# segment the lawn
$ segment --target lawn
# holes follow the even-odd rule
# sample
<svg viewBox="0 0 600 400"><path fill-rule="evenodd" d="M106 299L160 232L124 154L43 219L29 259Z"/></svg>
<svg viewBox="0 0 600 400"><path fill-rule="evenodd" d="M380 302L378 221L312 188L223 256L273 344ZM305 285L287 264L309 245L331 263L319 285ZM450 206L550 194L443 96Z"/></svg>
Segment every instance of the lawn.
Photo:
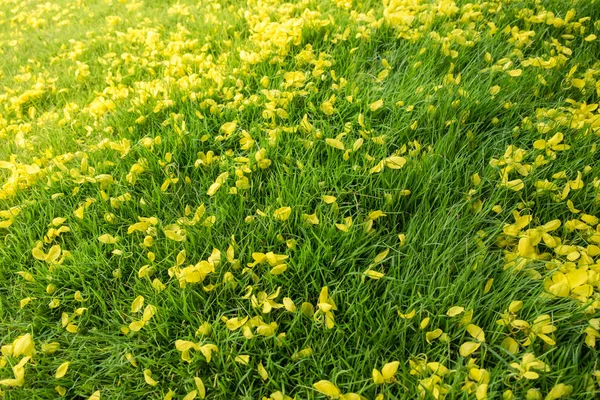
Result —
<svg viewBox="0 0 600 400"><path fill-rule="evenodd" d="M588 399L600 397L600 368L596 343L600 336L600 69L600 2L593 0L304 0L287 3L276 0L0 0L0 399L256 399L261 400L357 399Z"/></svg>

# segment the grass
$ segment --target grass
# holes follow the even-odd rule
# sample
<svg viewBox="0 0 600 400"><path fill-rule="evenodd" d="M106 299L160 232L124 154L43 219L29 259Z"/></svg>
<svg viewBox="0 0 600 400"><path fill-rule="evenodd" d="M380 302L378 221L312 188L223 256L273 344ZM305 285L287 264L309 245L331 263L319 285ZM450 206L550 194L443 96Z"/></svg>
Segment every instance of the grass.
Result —
<svg viewBox="0 0 600 400"><path fill-rule="evenodd" d="M407 1L245 1L0 1L0 267L0 395L7 399L133 399L204 398L195 377L202 379L207 398L222 399L423 398L531 399L594 398L600 391L596 346L600 305L600 203L597 143L600 134L598 65L600 13L597 1L420 2L416 9ZM138 332L131 329L150 304L157 310ZM249 264L268 252L289 257L283 261ZM189 363L183 359L176 341L193 342ZM372 374L387 364L391 372L381 384ZM207 343L217 347L210 360L198 349ZM206 210L195 224L185 225L200 205ZM58 366L70 362L65 376L56 377ZM136 231L140 217L157 217ZM186 234L167 236L173 223ZM561 227L549 231L543 225L556 219ZM408 27L399 22L406 15L416 17ZM288 266L282 274L271 269L282 262ZM132 311L132 302L141 295L144 303ZM54 245L61 255L44 259ZM194 277L198 268L208 268L207 276ZM319 223L307 223L305 215L314 214ZM517 227L514 218L531 218ZM526 365L530 353L539 361ZM540 68L540 60L557 64ZM235 328L235 317L246 323Z"/></svg>

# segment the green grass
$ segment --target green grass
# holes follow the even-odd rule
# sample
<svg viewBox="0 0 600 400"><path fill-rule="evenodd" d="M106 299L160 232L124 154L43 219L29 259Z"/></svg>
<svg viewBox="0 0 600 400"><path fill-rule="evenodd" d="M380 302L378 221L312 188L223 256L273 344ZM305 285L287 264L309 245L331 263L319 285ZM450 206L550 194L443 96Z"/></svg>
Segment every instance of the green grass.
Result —
<svg viewBox="0 0 600 400"><path fill-rule="evenodd" d="M444 1L423 1L406 39L379 1L352 2L349 10L332 2L305 1L286 4L273 1L143 1L136 10L131 1L0 1L0 210L21 209L0 232L0 345L8 345L22 335L32 334L36 352L25 366L24 382L14 387L1 382L14 377L11 368L23 358L5 346L0 359L0 397L8 399L57 399L56 385L66 388L66 399L86 399L99 389L102 399L161 399L172 389L179 400L196 388L193 377L203 379L208 399L267 399L276 391L298 399L327 398L312 385L321 380L331 381L344 393L354 392L369 399L437 398L425 379L435 377L447 398L473 398L487 391L487 399L500 398L555 399L548 393L559 384L567 385L564 398L584 399L598 396L597 350L585 342L585 329L596 324L600 315L600 257L593 248L598 242L600 207L598 156L599 116L596 108L578 114L582 104L597 105L600 89L598 68L599 40L583 40L600 30L600 8L597 1L555 1L457 2L457 12L443 15ZM563 224L551 234L575 248L579 258L571 263L558 248L536 243L533 255L519 255L519 239L535 236L532 230L556 218ZM513 301L524 301L517 318L530 323L546 313L557 331L548 333L554 346L537 337L526 344L527 331L497 324ZM209 259L215 248L221 252L221 261L202 283L179 284L169 273L182 249L188 255L181 268ZM526 177L513 170L508 179L523 179L521 191L501 186L500 168L489 165L512 145L526 150L522 164L531 166ZM591 292L557 297L543 285L557 272L585 271ZM36 259L31 252L59 216L70 230L44 243L44 253L54 244L71 253L59 266ZM167 239L163 228L183 217L187 205L194 211L203 203L213 226L189 225L184 242ZM258 317L278 325L274 335L245 338L242 329L229 330L222 318ZM337 306L333 328L300 310L305 301L316 309L324 286ZM298 310L275 309L266 314L252 305L248 290L270 294L279 289L278 305L288 296ZM535 379L522 378L510 364L519 362L530 352L550 367ZM255 252L288 255L286 272L274 276L267 262L245 269ZM190 363L182 361L176 339L218 346L210 363L195 349ZM558 199L535 187L546 179L557 185L556 194L580 172L585 185ZM465 328L470 322L482 328L486 339L470 357L461 356L459 346L474 339ZM548 69L521 65L525 59L558 57L557 43L568 48L562 65ZM571 149L546 153L533 147L536 140L550 138L559 131ZM376 386L371 372L394 360L400 363L394 382ZM546 10L563 19L571 8L577 12L566 25L526 21ZM516 211L533 219L512 238L502 232ZM150 303L158 311L139 332L123 332ZM370 173L377 163L394 154L407 158L403 168ZM157 217L155 230L127 233L139 217ZM420 374L413 369L418 361L439 362L452 371L445 375L432 368ZM536 32L529 43L520 46L504 28ZM363 146L347 154L325 143L341 134L346 150L362 138ZM377 281L364 275L376 256L387 249L387 257L371 269L386 274ZM89 105L103 96L113 108L99 116L88 111ZM285 72L303 71L301 86L285 88ZM471 321L445 315L451 306L463 306ZM143 158L145 167L134 183L127 179L133 165ZM200 151L218 156L209 166L195 166ZM230 175L213 196L206 191L224 171ZM500 344L508 335L521 342L514 354ZM251 65L239 53L262 51L262 61ZM264 148L271 165L260 169L254 154ZM243 168L250 188L231 191ZM221 125L236 120L236 131L222 141ZM334 113L326 116L320 105L335 94ZM79 328L74 334L60 323L65 312ZM256 141L251 149L241 148L242 129ZM285 222L272 216L279 207L292 207ZM88 78L76 78L77 61L89 66ZM71 364L65 377L54 378L57 367L68 360ZM425 334L439 328L445 335L429 344ZM116 245L98 242L103 233L120 238ZM131 302L143 295L144 308L132 314ZM335 226L351 216L354 224L345 233ZM187 5L189 14L168 13L175 4ZM302 215L317 213L319 225L306 224ZM527 262L524 268L505 267L513 257ZM448 39L456 58L446 52L437 36ZM42 344L59 342L55 353L42 352ZM386 59L391 67L388 77L377 79ZM369 212L385 212L369 229ZM150 369L157 386L146 383L143 370ZM90 198L82 220L73 213ZM204 322L212 328L206 336L195 334ZM332 63L313 75L318 59ZM536 128L541 121L553 124L546 134ZM151 265L151 277L139 277L139 269ZM486 369L480 382L475 381L473 368ZM368 106L381 98L384 106L374 112ZM248 366L234 359L242 354L251 357ZM158 138L160 143L144 147L144 138ZM151 283L156 277L166 286L160 292ZM585 88L573 87L573 79L585 79ZM151 247L142 246L145 235L155 238ZM269 376L263 380L257 369L261 362ZM323 195L336 196L335 204L325 204ZM179 179L162 191L165 178ZM128 193L130 200L115 204L115 199ZM225 257L231 244L236 262ZM128 151L118 150L124 139L130 144ZM35 162L42 171L28 177ZM412 320L398 316L415 309ZM519 77L502 70L523 69ZM171 102L163 109L155 108L163 99ZM313 64L304 59L312 47ZM122 18L113 27L109 15ZM576 219L585 226L569 229ZM568 179L553 176L564 170ZM312 128L303 128L305 115ZM505 57L513 66L498 63ZM73 298L78 290L85 301ZM136 367L125 356L134 355Z"/></svg>

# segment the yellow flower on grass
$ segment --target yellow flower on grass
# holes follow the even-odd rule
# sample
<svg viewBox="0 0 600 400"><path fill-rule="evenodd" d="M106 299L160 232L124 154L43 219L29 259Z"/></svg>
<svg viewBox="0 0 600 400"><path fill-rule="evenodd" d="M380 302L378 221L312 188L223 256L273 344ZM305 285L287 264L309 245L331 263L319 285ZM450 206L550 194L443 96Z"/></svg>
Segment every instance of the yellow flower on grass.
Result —
<svg viewBox="0 0 600 400"><path fill-rule="evenodd" d="M489 91L489 93L493 96L497 95L500 92L501 88L500 86L496 85L492 87L491 87Z"/></svg>
<svg viewBox="0 0 600 400"><path fill-rule="evenodd" d="M152 305L148 305L144 310L143 315L141 320L137 320L130 323L129 328L132 331L136 332L142 329L151 318L155 315L156 311L156 307Z"/></svg>
<svg viewBox="0 0 600 400"><path fill-rule="evenodd" d="M228 179L229 175L229 173L227 172L223 172L225 173L220 174L212 185L208 188L207 193L208 196L212 196L220 189L224 182Z"/></svg>
<svg viewBox="0 0 600 400"><path fill-rule="evenodd" d="M17 387L22 387L25 383L25 366L32 357L28 356L22 358L17 364L12 367L14 378L4 379L0 380L0 386Z"/></svg>
<svg viewBox="0 0 600 400"><path fill-rule="evenodd" d="M126 360L130 362L130 363L133 367L137 367L137 365L138 365L136 360L132 353L126 353L125 356Z"/></svg>
<svg viewBox="0 0 600 400"><path fill-rule="evenodd" d="M179 242L187 240L186 239L187 231L176 224L171 224L164 227L163 231L166 237L171 240Z"/></svg>
<svg viewBox="0 0 600 400"><path fill-rule="evenodd" d="M344 223L336 223L336 228L343 232L349 232L350 229L353 223L352 215L344 218Z"/></svg>
<svg viewBox="0 0 600 400"><path fill-rule="evenodd" d="M533 353L526 353L523 357L520 363L515 363L517 362L510 363L510 366L518 372L518 378L525 378L529 380L533 380L539 378L539 373L535 371L541 371L545 372L550 371L550 368L543 362L537 359Z"/></svg>
<svg viewBox="0 0 600 400"><path fill-rule="evenodd" d="M41 249L41 243L32 249L32 254L35 258L39 260L44 261L50 264L56 261L60 257L61 253L61 249L60 245L54 245L49 249L48 253L44 253Z"/></svg>
<svg viewBox="0 0 600 400"><path fill-rule="evenodd" d="M14 357L18 357L22 355L32 357L36 354L35 343L31 334L27 333L18 337L13 341L11 345L2 346L2 355L9 355Z"/></svg>
<svg viewBox="0 0 600 400"><path fill-rule="evenodd" d="M225 123L218 129L225 134L225 137L227 137L231 135L235 130L237 127L237 123L236 121L233 121Z"/></svg>
<svg viewBox="0 0 600 400"><path fill-rule="evenodd" d="M547 395L544 400L554 400L568 396L572 394L573 390L573 386L571 385L566 385L562 383L558 383L560 384L555 385Z"/></svg>
<svg viewBox="0 0 600 400"><path fill-rule="evenodd" d="M291 211L292 211L291 207L283 207L279 208L273 212L273 216L274 218L282 221L286 221L289 217L291 215Z"/></svg>
<svg viewBox="0 0 600 400"><path fill-rule="evenodd" d="M333 96L330 99L321 103L320 108L323 113L328 116L333 115L336 111L333 104L333 101L335 101L335 96Z"/></svg>
<svg viewBox="0 0 600 400"><path fill-rule="evenodd" d="M327 285L321 289L317 306L317 311L314 315L314 319L318 320L324 317L326 327L331 330L335 325L335 323L333 311L337 311L337 307L333 299L329 295Z"/></svg>
<svg viewBox="0 0 600 400"><path fill-rule="evenodd" d="M239 355L234 358L234 361L239 363L243 365L248 365L250 362L250 356L248 355Z"/></svg>
<svg viewBox="0 0 600 400"><path fill-rule="evenodd" d="M267 150L264 148L262 149L261 149L255 153L255 159L259 168L264 169L268 168L271 165L272 161L266 157Z"/></svg>
<svg viewBox="0 0 600 400"><path fill-rule="evenodd" d="M310 225L318 225L319 223L319 219L316 213L312 213L314 214L304 214L302 215L304 222Z"/></svg>
<svg viewBox="0 0 600 400"><path fill-rule="evenodd" d="M593 286L588 283L589 276L587 271L583 269L575 269L565 274L565 273L558 271L544 281L544 286L547 291L557 297L565 297L572 296L576 298L580 298L584 301L593 294Z"/></svg>
<svg viewBox="0 0 600 400"><path fill-rule="evenodd" d="M218 352L218 347L213 344L206 344L202 345L189 341L181 340L177 340L175 343L176 349L182 353L181 356L182 360L187 362L191 362L191 350L200 351L205 358L206 362L210 363L212 359L212 352Z"/></svg>
<svg viewBox="0 0 600 400"><path fill-rule="evenodd" d="M265 381L267 380L269 376L267 371L264 367L261 360L258 365L257 370L262 380Z"/></svg>
<svg viewBox="0 0 600 400"><path fill-rule="evenodd" d="M185 395L182 400L192 400L196 399L196 398L198 394L197 390L194 390Z"/></svg>
<svg viewBox="0 0 600 400"><path fill-rule="evenodd" d="M398 361L394 361L385 364L380 371L376 369L373 369L372 374L373 380L375 384L380 385L386 383L392 383L396 381L395 375L397 371L400 364Z"/></svg>

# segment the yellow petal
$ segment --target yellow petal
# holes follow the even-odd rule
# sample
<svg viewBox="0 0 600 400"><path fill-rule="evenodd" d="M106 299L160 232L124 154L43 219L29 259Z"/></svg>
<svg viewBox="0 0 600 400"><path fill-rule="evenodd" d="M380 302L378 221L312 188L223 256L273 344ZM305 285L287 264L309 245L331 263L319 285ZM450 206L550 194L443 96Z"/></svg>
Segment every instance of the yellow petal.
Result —
<svg viewBox="0 0 600 400"><path fill-rule="evenodd" d="M155 386L159 383L151 377L152 373L151 370L147 369L145 369L143 373L146 383L152 386Z"/></svg>
<svg viewBox="0 0 600 400"><path fill-rule="evenodd" d="M380 385L385 383L383 376L379 370L375 369L373 369L372 374L373 380L376 385Z"/></svg>
<svg viewBox="0 0 600 400"><path fill-rule="evenodd" d="M46 260L46 254L38 247L34 247L32 250L32 254L34 257L35 258L39 260L44 261Z"/></svg>
<svg viewBox="0 0 600 400"><path fill-rule="evenodd" d="M311 214L303 214L303 220L308 224L314 225L318 225L319 224L319 220L317 214L315 213Z"/></svg>
<svg viewBox="0 0 600 400"><path fill-rule="evenodd" d="M459 351L460 355L464 357L468 357L480 347L480 343L470 342L465 342L460 346Z"/></svg>
<svg viewBox="0 0 600 400"><path fill-rule="evenodd" d="M523 376L524 378L529 379L531 380L536 379L539 377L539 374L535 372L531 371L528 371L523 374Z"/></svg>
<svg viewBox="0 0 600 400"><path fill-rule="evenodd" d="M546 286L546 290L554 295L558 297L565 297L569 296L570 290L569 286L567 282L559 282L552 284L550 280L546 280L546 282L550 282L551 283Z"/></svg>
<svg viewBox="0 0 600 400"><path fill-rule="evenodd" d="M492 285L495 279L491 278L487 280L485 285L484 288L484 292L482 293L487 294L491 289Z"/></svg>
<svg viewBox="0 0 600 400"><path fill-rule="evenodd" d="M515 69L511 70L509 70L508 69L507 74L512 77L517 77L521 75L522 74L522 70L520 69Z"/></svg>
<svg viewBox="0 0 600 400"><path fill-rule="evenodd" d="M573 389L573 385L566 385L562 383L555 385L545 398L545 400L553 400L558 399L562 397L568 396L572 393Z"/></svg>
<svg viewBox="0 0 600 400"><path fill-rule="evenodd" d="M257 369L260 376L263 381L266 381L268 378L268 374L261 361L258 365Z"/></svg>
<svg viewBox="0 0 600 400"><path fill-rule="evenodd" d="M199 399L204 399L206 396L206 390L203 382L201 378L197 377L194 377L194 379L196 386L198 390L198 396L201 398Z"/></svg>
<svg viewBox="0 0 600 400"><path fill-rule="evenodd" d="M459 315L464 312L464 307L457 306L453 306L448 310L446 314L450 317L453 317Z"/></svg>
<svg viewBox="0 0 600 400"><path fill-rule="evenodd" d="M325 195L321 198L323 198L323 200L326 204L330 204L335 203L337 199L336 198L335 196Z"/></svg>
<svg viewBox="0 0 600 400"><path fill-rule="evenodd" d="M99 242L103 243L104 244L112 244L117 243L118 239L109 234L103 234L97 238Z"/></svg>
<svg viewBox="0 0 600 400"><path fill-rule="evenodd" d="M399 156L390 156L385 159L385 166L391 169L399 169L403 167L406 163L407 162L406 158Z"/></svg>
<svg viewBox="0 0 600 400"><path fill-rule="evenodd" d="M46 257L46 261L49 263L51 263L60 257L61 251L60 245L56 245L51 247Z"/></svg>
<svg viewBox="0 0 600 400"><path fill-rule="evenodd" d="M126 355L125 353L125 357L130 363L133 367L137 367L137 362L134 357L132 353L127 353Z"/></svg>
<svg viewBox="0 0 600 400"><path fill-rule="evenodd" d="M519 345L517 341L510 337L507 337L501 342L501 346L505 349L510 353L513 354L517 353L519 349Z"/></svg>
<svg viewBox="0 0 600 400"><path fill-rule="evenodd" d="M413 309L407 313L403 313L399 312L398 313L400 317L400 318L405 319L412 319L416 314L416 309Z"/></svg>
<svg viewBox="0 0 600 400"><path fill-rule="evenodd" d="M370 110L373 112L381 108L384 104L384 103L383 99L380 99L374 102L369 105Z"/></svg>
<svg viewBox="0 0 600 400"><path fill-rule="evenodd" d="M382 377L383 375L384 380L388 381L392 379L396 373L400 364L397 360L392 362L386 363L383 367L381 371Z"/></svg>
<svg viewBox="0 0 600 400"><path fill-rule="evenodd" d="M56 371L55 376L58 379L64 377L68 370L70 363L71 362L65 362L58 367Z"/></svg>
<svg viewBox="0 0 600 400"><path fill-rule="evenodd" d="M56 352L60 347L60 344L57 342L50 342L52 343L47 343L43 344L41 348L43 353L46 354L52 354Z"/></svg>
<svg viewBox="0 0 600 400"><path fill-rule="evenodd" d="M77 218L82 219L84 218L84 206L82 206L80 207L74 211L74 214Z"/></svg>
<svg viewBox="0 0 600 400"><path fill-rule="evenodd" d="M364 271L363 274L370 278L374 280L378 280L384 277L385 275L384 273L369 269L369 270Z"/></svg>
<svg viewBox="0 0 600 400"><path fill-rule="evenodd" d="M141 320L139 321L132 321L134 322L130 323L129 328L130 330L136 332L142 329L142 328L145 324L145 321Z"/></svg>
<svg viewBox="0 0 600 400"><path fill-rule="evenodd" d="M433 331L427 332L426 335L426 341L429 343L434 340L438 338L442 335L443 331L442 330L438 328Z"/></svg>
<svg viewBox="0 0 600 400"><path fill-rule="evenodd" d="M170 239L176 241L184 241L186 238L186 236L180 233L173 230L164 230L165 236Z"/></svg>
<svg viewBox="0 0 600 400"><path fill-rule="evenodd" d="M321 380L321 381L314 383L313 386L316 390L332 399L339 399L341 395L340 391L334 384L327 380Z"/></svg>
<svg viewBox="0 0 600 400"><path fill-rule="evenodd" d="M35 344L31 334L27 333L27 334L20 336L12 342L12 356L17 357L24 355L30 357L35 354Z"/></svg>
<svg viewBox="0 0 600 400"><path fill-rule="evenodd" d="M140 295L141 296L137 296L135 300L132 302L131 307L131 312L134 313L138 312L143 306L144 302L144 297Z"/></svg>
<svg viewBox="0 0 600 400"><path fill-rule="evenodd" d="M282 207L274 211L273 216L275 218L282 221L286 221L289 217L292 211L291 207Z"/></svg>
<svg viewBox="0 0 600 400"><path fill-rule="evenodd" d="M387 249L382 252L376 255L376 256L374 259L373 263L376 264L382 261L386 258L389 253L389 251L391 250Z"/></svg>
<svg viewBox="0 0 600 400"><path fill-rule="evenodd" d="M156 311L156 307L152 305L148 305L144 310L143 316L142 319L145 322L149 321L154 315Z"/></svg>
<svg viewBox="0 0 600 400"><path fill-rule="evenodd" d="M588 279L588 274L586 270L581 269L577 269L567 273L566 276L569 285L571 289L575 288L582 285L586 283Z"/></svg>
<svg viewBox="0 0 600 400"><path fill-rule="evenodd" d="M479 327L478 326L473 324L469 324L466 329L467 331L472 337L481 342L485 342L485 334L483 330Z"/></svg>
<svg viewBox="0 0 600 400"><path fill-rule="evenodd" d="M330 146L343 151L345 148L344 144L338 139L326 138L325 140L326 144Z"/></svg>
<svg viewBox="0 0 600 400"><path fill-rule="evenodd" d="M270 270L270 274L275 275L279 275L286 271L287 267L287 265L285 264L281 264L274 267Z"/></svg>
<svg viewBox="0 0 600 400"><path fill-rule="evenodd" d="M100 390L96 391L87 399L90 400L101 400L101 394Z"/></svg>
<svg viewBox="0 0 600 400"><path fill-rule="evenodd" d="M197 396L197 390L195 390L187 394L186 395L182 400L192 400L196 398Z"/></svg>
<svg viewBox="0 0 600 400"><path fill-rule="evenodd" d="M239 355L234 358L234 362L235 361L243 365L248 365L250 361L250 356L248 355Z"/></svg>
<svg viewBox="0 0 600 400"><path fill-rule="evenodd" d="M509 305L509 311L513 313L517 313L521 309L523 305L523 301L512 301Z"/></svg>

